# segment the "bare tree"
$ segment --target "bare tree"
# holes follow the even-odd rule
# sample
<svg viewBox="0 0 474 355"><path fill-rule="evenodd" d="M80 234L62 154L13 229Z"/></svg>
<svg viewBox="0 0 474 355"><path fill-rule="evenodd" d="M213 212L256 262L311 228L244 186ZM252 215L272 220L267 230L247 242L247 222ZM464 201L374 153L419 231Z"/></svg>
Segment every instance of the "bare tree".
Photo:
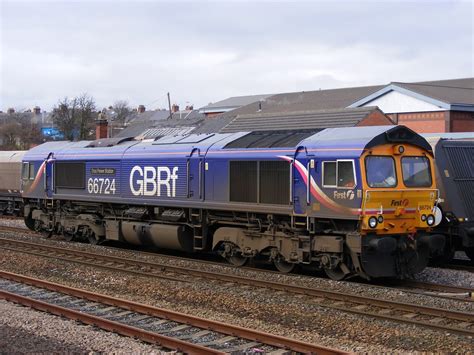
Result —
<svg viewBox="0 0 474 355"><path fill-rule="evenodd" d="M127 101L125 100L117 100L112 107L112 109L115 113L115 125L123 127L124 126L125 126L126 119L131 115L132 111Z"/></svg>
<svg viewBox="0 0 474 355"><path fill-rule="evenodd" d="M21 148L24 149L29 149L33 146L43 143L44 139L41 129L40 125L36 123L30 123L26 126L22 126L20 137L21 143L22 141Z"/></svg>
<svg viewBox="0 0 474 355"><path fill-rule="evenodd" d="M94 99L86 94L83 94L72 99L65 98L59 101L57 106L53 108L53 121L59 131L63 133L65 138L69 140L80 139L86 139L90 138L94 121L97 115L95 111L96 107Z"/></svg>
<svg viewBox="0 0 474 355"><path fill-rule="evenodd" d="M79 139L86 139L90 138L91 133L95 119L97 118L95 100L91 97L85 93L76 98L78 106L78 112L77 118L79 129Z"/></svg>
<svg viewBox="0 0 474 355"><path fill-rule="evenodd" d="M78 107L76 98L70 100L66 97L59 101L57 106L53 107L52 119L53 117L53 122L60 132L63 133L65 139L70 140L74 140L76 124L75 120Z"/></svg>
<svg viewBox="0 0 474 355"><path fill-rule="evenodd" d="M2 149L28 149L32 146L42 142L42 134L39 125L32 123L32 119L31 112L15 112L7 115L6 116L3 123L0 128L0 136L3 142Z"/></svg>
<svg viewBox="0 0 474 355"><path fill-rule="evenodd" d="M4 150L14 150L19 149L19 136L21 132L21 128L19 124L13 121L9 121L0 127L0 136L2 139L2 143L3 143L1 148Z"/></svg>

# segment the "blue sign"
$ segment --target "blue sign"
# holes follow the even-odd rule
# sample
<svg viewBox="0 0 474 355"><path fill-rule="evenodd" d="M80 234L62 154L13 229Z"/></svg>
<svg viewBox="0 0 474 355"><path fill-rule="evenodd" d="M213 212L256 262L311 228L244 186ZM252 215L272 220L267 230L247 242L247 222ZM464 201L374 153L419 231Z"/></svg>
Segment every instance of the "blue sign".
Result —
<svg viewBox="0 0 474 355"><path fill-rule="evenodd" d="M58 129L54 127L44 127L41 129L43 136L55 139L64 139L64 135Z"/></svg>

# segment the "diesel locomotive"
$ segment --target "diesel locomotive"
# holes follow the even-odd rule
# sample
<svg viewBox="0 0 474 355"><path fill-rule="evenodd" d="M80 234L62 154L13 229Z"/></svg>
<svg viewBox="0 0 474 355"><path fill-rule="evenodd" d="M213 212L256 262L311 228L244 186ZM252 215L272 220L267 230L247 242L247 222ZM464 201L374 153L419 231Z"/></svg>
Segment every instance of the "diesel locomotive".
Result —
<svg viewBox="0 0 474 355"><path fill-rule="evenodd" d="M355 275L368 279L384 277L403 278L420 271L427 265L429 254L444 248L444 238L441 234L431 235L427 232L440 221L432 148L424 138L404 126L367 127L324 129L318 132L249 132L160 137L154 140L137 141L129 138L74 142L49 142L33 148L24 155L22 166L22 188L25 222L29 228L48 234L61 234L68 240L87 240L94 243L110 240L189 252L215 251L235 265L240 266L253 258L264 259L274 263L281 272L291 272L298 264L309 264L325 271L329 277L338 280Z"/></svg>

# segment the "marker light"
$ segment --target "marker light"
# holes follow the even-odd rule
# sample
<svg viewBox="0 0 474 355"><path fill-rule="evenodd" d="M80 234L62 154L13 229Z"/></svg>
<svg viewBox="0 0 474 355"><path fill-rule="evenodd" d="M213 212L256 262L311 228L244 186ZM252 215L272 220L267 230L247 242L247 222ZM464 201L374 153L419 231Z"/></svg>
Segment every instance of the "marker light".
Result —
<svg viewBox="0 0 474 355"><path fill-rule="evenodd" d="M372 228L376 228L378 221L377 223L377 218L375 217L370 217L368 221L369 227Z"/></svg>
<svg viewBox="0 0 474 355"><path fill-rule="evenodd" d="M382 215L379 215L377 219L378 223L383 223L384 219Z"/></svg>
<svg viewBox="0 0 474 355"><path fill-rule="evenodd" d="M398 148L398 152L401 154L403 154L405 150L404 146L400 145Z"/></svg>
<svg viewBox="0 0 474 355"><path fill-rule="evenodd" d="M421 217L422 222L423 221L426 221L426 217L427 218L425 214L424 213Z"/></svg>
<svg viewBox="0 0 474 355"><path fill-rule="evenodd" d="M430 214L430 215L427 216L426 223L427 221L428 226L433 226L435 222L435 218L434 216Z"/></svg>

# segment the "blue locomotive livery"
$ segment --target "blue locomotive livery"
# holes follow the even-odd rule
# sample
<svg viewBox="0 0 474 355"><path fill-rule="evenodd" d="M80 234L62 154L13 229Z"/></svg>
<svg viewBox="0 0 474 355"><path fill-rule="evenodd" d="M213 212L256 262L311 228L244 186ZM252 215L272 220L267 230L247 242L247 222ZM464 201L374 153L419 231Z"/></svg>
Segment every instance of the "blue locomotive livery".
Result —
<svg viewBox="0 0 474 355"><path fill-rule="evenodd" d="M444 248L444 239L439 235L432 236L427 232L439 222L438 193L433 176L433 151L424 138L403 126L381 126L373 127L324 129L318 132L249 132L160 137L154 140L137 141L131 138L101 140L90 142L56 142L46 143L27 152L23 159L22 189L25 206L25 222L32 229L51 234L62 234L67 240L87 240L92 243L113 240L192 252L215 251L235 265L243 265L252 258L267 259L283 272L291 272L298 264L309 264L324 270L333 280L358 275L368 279L379 277L404 277L420 271L426 266L430 252Z"/></svg>

